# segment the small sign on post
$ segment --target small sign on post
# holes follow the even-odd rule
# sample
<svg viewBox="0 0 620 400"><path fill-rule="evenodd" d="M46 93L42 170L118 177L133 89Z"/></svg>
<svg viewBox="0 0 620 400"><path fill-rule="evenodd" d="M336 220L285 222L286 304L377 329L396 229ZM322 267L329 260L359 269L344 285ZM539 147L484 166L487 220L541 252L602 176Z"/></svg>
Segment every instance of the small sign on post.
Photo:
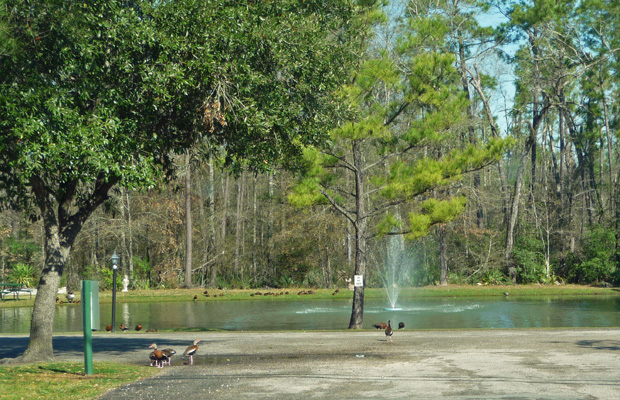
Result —
<svg viewBox="0 0 620 400"><path fill-rule="evenodd" d="M354 275L354 286L357 287L363 287L363 275Z"/></svg>
<svg viewBox="0 0 620 400"><path fill-rule="evenodd" d="M85 371L86 375L93 375L92 345L92 331L98 329L99 325L99 304L98 281L91 281L83 280L82 283L81 294L82 314L84 341L84 349Z"/></svg>

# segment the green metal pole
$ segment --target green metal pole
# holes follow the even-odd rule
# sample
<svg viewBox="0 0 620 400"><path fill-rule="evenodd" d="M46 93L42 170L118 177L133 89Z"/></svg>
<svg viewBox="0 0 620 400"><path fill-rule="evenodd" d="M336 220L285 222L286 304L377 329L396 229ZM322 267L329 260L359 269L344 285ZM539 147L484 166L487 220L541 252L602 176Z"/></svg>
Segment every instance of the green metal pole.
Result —
<svg viewBox="0 0 620 400"><path fill-rule="evenodd" d="M85 372L86 375L92 375L93 373L92 339L92 333L91 318L92 312L91 308L92 286L92 281L82 280L82 294L81 298L84 340L84 350Z"/></svg>

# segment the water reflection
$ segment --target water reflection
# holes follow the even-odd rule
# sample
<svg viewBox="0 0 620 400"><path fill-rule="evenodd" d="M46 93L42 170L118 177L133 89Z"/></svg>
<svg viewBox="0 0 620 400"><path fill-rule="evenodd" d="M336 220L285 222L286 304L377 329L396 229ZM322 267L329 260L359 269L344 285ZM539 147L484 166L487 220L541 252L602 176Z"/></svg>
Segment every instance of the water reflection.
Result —
<svg viewBox="0 0 620 400"><path fill-rule="evenodd" d="M510 328L547 327L620 327L620 297L515 298L467 298L435 299L417 299L408 304L398 304L402 309L398 311L385 311L385 302L380 300L367 301L365 307L365 327L391 319L395 324L402 321L409 329ZM168 303L118 303L117 325L124 323L132 329L138 324L143 324L143 329L224 330L248 330L261 331L293 329L298 330L322 330L347 329L351 308L350 300L313 300L301 302L260 300L256 301L180 302ZM28 333L32 309L28 307L0 309L0 333ZM56 333L81 331L81 306L73 304L56 305L54 328ZM100 309L100 331L111 321L111 304L103 304Z"/></svg>

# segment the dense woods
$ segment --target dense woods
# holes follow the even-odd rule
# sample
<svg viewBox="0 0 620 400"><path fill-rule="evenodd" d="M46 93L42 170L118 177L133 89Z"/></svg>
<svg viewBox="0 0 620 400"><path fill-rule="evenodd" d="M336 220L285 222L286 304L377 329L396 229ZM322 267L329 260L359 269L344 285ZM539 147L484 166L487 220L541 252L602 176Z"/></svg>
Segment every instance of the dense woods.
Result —
<svg viewBox="0 0 620 400"><path fill-rule="evenodd" d="M274 51L273 56L241 63L233 57L216 56L211 93L218 93L201 104L208 129L223 132L169 154L172 174L166 182L144 189L116 185L83 225L74 242L61 284L77 290L80 279L96 279L104 289L111 286L110 256L116 251L133 288L198 286L235 288L304 286L319 287L344 286L356 271L366 275L366 285L379 286L387 239L394 234L405 234L415 267L409 278L411 285L459 283L620 283L620 225L618 121L618 63L620 7L616 2L555 0L478 2L471 0L417 0L386 3L380 10L370 7L358 22L359 40L346 42L347 52L334 52L346 24L334 24L352 16L343 6L319 21L339 40L327 37L307 41L297 54ZM5 208L0 217L0 280L29 280L33 285L45 264L45 228L32 210L16 211ZM266 21L247 48L258 56L270 46L287 46L277 40L282 33L264 9ZM177 114L176 132L205 129L200 120L182 121ZM6 174L11 143L1 141L2 173ZM356 245L363 241L366 267L356 268ZM178 94L196 83L166 82ZM6 40L0 56L6 58L19 44ZM1 135L16 132L0 113ZM162 50L193 56L186 42L173 49ZM8 183L2 186L4 197L20 195ZM360 171L365 171L365 189L356 191ZM231 44L217 54L243 51ZM152 115L145 116L154 122L142 129L160 129ZM223 23L221 37L235 36ZM310 87L292 85L304 76ZM251 18L247 11L238 10L237 18ZM86 129L71 134L87 136L93 133ZM305 132L302 139L292 136L297 129ZM356 232L362 219L368 225ZM13 112L5 105L0 112ZM335 77L320 81L328 73Z"/></svg>

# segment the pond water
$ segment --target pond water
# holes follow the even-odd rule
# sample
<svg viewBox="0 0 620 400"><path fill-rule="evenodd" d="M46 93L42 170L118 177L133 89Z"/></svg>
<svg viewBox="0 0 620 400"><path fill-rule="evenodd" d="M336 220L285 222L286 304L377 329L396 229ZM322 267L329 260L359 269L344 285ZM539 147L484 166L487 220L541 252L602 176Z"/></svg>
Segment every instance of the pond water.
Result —
<svg viewBox="0 0 620 400"><path fill-rule="evenodd" d="M474 329L478 328L495 329L541 327L620 327L620 296L581 296L577 297L544 297L417 299L400 305L397 311L386 310L386 300L368 300L365 305L364 328L372 328L373 324L391 320L394 326L403 321L408 329ZM164 303L127 303L117 304L116 316L117 328L122 322L132 328L139 323L146 329L176 329L254 331L287 330L324 330L347 329L351 310L351 300L308 300L303 302L262 300L256 301L182 302ZM0 333L28 333L32 307L0 308ZM81 305L62 304L55 307L54 333L81 332ZM103 304L100 308L101 331L111 320L111 304Z"/></svg>

